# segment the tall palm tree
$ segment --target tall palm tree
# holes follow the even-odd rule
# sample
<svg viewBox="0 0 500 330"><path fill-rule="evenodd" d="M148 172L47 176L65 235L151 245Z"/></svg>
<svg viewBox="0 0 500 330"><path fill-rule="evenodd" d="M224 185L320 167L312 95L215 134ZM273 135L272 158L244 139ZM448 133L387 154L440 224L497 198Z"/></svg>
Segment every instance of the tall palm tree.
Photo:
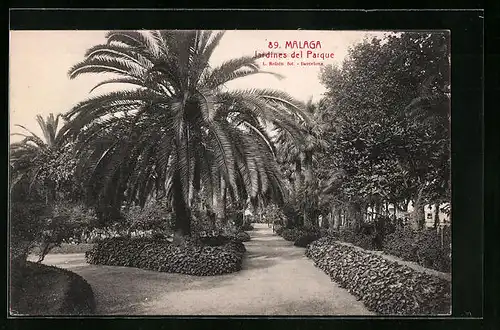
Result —
<svg viewBox="0 0 500 330"><path fill-rule="evenodd" d="M293 138L287 131L280 130L275 140L279 147L278 151L281 163L288 167L286 170L294 174L290 176L292 196L299 198L303 204L302 210L304 225L311 226L310 220L314 220L308 214L310 210L313 206L307 207L306 199L309 201L310 193L317 190L313 187L317 182L314 181L313 168L316 156L315 155L326 147L326 143L321 137L321 131L322 127L319 109L323 104L314 104L311 97L306 104L305 109L308 119L306 122L300 118L296 119L303 133L300 139ZM307 191L310 186L311 191Z"/></svg>
<svg viewBox="0 0 500 330"><path fill-rule="evenodd" d="M262 73L254 57L245 57L229 60L214 68L209 65L210 57L222 38L224 32L198 31L112 31L106 35L107 43L93 47L87 51L84 60L69 70L70 79L85 73L113 73L115 77L103 81L93 88L110 83L123 83L135 85L135 90L123 90L89 98L74 107L66 116L72 122L72 130L78 137L77 149L86 168L93 174L92 189L94 198L116 211L124 201L138 200L142 205L151 195L171 197L176 217L175 229L176 237L190 234L191 210L201 193L205 194L205 200L215 208L225 203L226 197L236 200L268 193L278 200L283 199L284 191L275 158L275 147L263 125L270 122L296 136L301 134L292 118L305 117L302 104L283 92L264 89L228 90L224 85L234 79Z"/></svg>
<svg viewBox="0 0 500 330"><path fill-rule="evenodd" d="M16 125L28 133L14 133L10 135L25 137L22 141L10 144L11 185L11 189L19 182L23 180L30 180L29 189L37 182L42 183L45 187L47 203L55 198L56 178L52 176L50 166L57 162L68 142L67 127L63 125L59 130L59 121L60 115L55 116L51 112L45 120L41 115L36 115L36 120L43 134L43 138L34 133L22 125Z"/></svg>

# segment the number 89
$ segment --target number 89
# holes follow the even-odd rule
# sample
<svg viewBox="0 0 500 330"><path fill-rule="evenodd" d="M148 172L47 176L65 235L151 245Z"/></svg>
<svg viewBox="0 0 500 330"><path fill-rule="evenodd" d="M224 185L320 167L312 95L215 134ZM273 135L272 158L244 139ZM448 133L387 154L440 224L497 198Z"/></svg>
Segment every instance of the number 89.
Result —
<svg viewBox="0 0 500 330"><path fill-rule="evenodd" d="M269 42L268 47L268 48L272 49L273 48L277 48L279 47L279 43L275 41L276 42Z"/></svg>

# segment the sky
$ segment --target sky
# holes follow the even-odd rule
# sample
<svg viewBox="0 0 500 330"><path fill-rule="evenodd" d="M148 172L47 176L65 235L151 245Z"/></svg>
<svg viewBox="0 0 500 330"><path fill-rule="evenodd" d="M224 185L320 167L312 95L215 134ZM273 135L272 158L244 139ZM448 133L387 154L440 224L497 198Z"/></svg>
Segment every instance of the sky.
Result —
<svg viewBox="0 0 500 330"><path fill-rule="evenodd" d="M11 133L24 132L16 124L22 125L37 134L41 133L34 117L39 114L45 117L50 113L58 114L66 112L79 102L91 96L113 90L126 88L125 85L105 86L89 94L90 90L99 82L106 78L106 74L86 74L70 80L67 74L70 67L84 59L85 51L95 45L105 43L105 31L10 31L9 76L9 120ZM365 38L374 36L382 37L385 32L350 31L254 30L228 30L212 55L209 65L215 66L229 59L269 51L286 53L288 57L277 61L284 61L284 66L268 66L269 62L277 59L258 59L263 70L280 74L285 77L279 80L274 76L265 74L242 78L232 82L226 87L239 89L256 88L269 88L283 90L299 100L306 101L310 98L318 101L325 90L319 79L320 66L301 66L300 62L320 62L340 65L348 53L348 49ZM287 41L320 42L322 47L310 50L315 53L334 54L332 59L291 59L290 55L295 51L285 47ZM278 44L281 49L268 49L269 42ZM20 137L11 137L11 141L18 141ZM287 62L293 62L293 66L289 66Z"/></svg>

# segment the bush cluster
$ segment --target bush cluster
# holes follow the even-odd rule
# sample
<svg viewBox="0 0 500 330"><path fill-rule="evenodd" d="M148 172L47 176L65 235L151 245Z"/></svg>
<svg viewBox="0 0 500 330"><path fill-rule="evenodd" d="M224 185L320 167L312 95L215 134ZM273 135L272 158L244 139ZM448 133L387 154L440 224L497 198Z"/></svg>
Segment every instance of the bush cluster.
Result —
<svg viewBox="0 0 500 330"><path fill-rule="evenodd" d="M283 231L287 228L283 226L278 226L280 225L274 227L274 231L278 236L282 236Z"/></svg>
<svg viewBox="0 0 500 330"><path fill-rule="evenodd" d="M373 223L366 223L356 230L350 229L343 229L333 234L341 241L347 242L368 250L382 250L388 254L402 258L403 260L415 262L425 267L444 272L451 272L451 227L442 228L442 232L435 229L429 228L419 231L415 231L407 226L398 226L391 222L382 218Z"/></svg>
<svg viewBox="0 0 500 330"><path fill-rule="evenodd" d="M306 247L310 243L322 237L327 235L327 231L323 229L294 228L288 229L280 227L279 230L276 230L276 233L281 236L286 240L293 241L295 246Z"/></svg>
<svg viewBox="0 0 500 330"><path fill-rule="evenodd" d="M320 238L316 233L305 233L305 234L300 236L294 241L294 245L300 247L306 247L311 243L316 240Z"/></svg>
<svg viewBox="0 0 500 330"><path fill-rule="evenodd" d="M244 231L237 233L235 238L239 241L244 242L250 241L251 238L249 234Z"/></svg>
<svg viewBox="0 0 500 330"><path fill-rule="evenodd" d="M138 268L163 272L202 276L210 276L230 273L241 270L244 247L242 243L233 240L224 242L220 245L211 246L200 241L188 240L181 246L176 246L166 240L147 238L109 238L101 241L95 245L93 249L86 253L86 259L88 263L93 264L134 267Z"/></svg>
<svg viewBox="0 0 500 330"><path fill-rule="evenodd" d="M407 266L388 260L382 256L336 242L331 238L324 237L309 245L305 254L314 261L316 266L324 271L337 283L364 302L367 308L379 314L388 315L420 315L449 314L451 303L451 283L444 279L419 272Z"/></svg>
<svg viewBox="0 0 500 330"><path fill-rule="evenodd" d="M254 226L250 223L245 223L241 228L241 230L245 231L249 231L254 230Z"/></svg>
<svg viewBox="0 0 500 330"><path fill-rule="evenodd" d="M347 228L340 230L337 234L339 240L350 243L369 250L383 250L383 243L386 237L394 232L397 229L396 222L387 217L382 216L377 218L374 222L364 223L358 228L354 229Z"/></svg>
<svg viewBox="0 0 500 330"><path fill-rule="evenodd" d="M203 243L213 246L217 246L222 245L230 241L245 242L250 240L251 238L249 234L243 231L238 231L227 234L222 231L202 231L204 232L199 232L196 236L197 239Z"/></svg>
<svg viewBox="0 0 500 330"><path fill-rule="evenodd" d="M90 315L94 313L96 305L94 295L91 286L80 276L70 271L56 267L30 262L26 262L25 266L11 268L11 309L13 313L29 315ZM53 290L54 280L59 288L65 288L59 293ZM51 299L47 299L46 294L51 294Z"/></svg>
<svg viewBox="0 0 500 330"><path fill-rule="evenodd" d="M428 229L419 232L415 232L409 228L402 228L397 230L386 238L384 242L384 251L389 254L396 256L408 261L412 261L429 268L444 272L451 272L451 227L444 227L442 232L432 229Z"/></svg>

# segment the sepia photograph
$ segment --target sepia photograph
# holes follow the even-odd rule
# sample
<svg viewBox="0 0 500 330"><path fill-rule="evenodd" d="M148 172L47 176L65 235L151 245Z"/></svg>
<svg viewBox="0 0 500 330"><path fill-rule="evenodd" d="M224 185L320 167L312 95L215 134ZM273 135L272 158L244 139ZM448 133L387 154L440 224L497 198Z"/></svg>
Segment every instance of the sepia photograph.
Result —
<svg viewBox="0 0 500 330"><path fill-rule="evenodd" d="M252 316L450 316L452 307L451 162L451 31L291 30L10 30L9 61L9 266L8 299L10 317L43 316Z"/></svg>

